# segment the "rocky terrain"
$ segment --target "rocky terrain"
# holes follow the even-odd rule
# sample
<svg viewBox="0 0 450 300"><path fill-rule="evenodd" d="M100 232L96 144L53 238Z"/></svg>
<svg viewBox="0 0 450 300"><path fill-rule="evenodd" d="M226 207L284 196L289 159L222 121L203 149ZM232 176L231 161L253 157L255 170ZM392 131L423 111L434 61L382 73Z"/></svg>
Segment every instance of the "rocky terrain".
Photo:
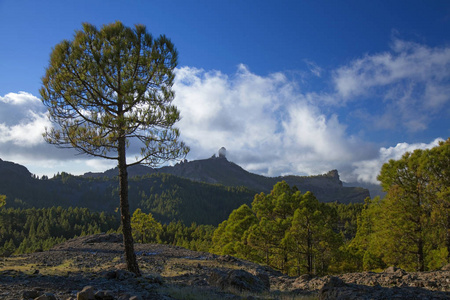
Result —
<svg viewBox="0 0 450 300"><path fill-rule="evenodd" d="M434 272L410 273L391 267L380 273L371 272L347 274L337 276L315 277L304 275L296 278L286 276L272 269L228 256L220 256L187 250L179 247L153 244L136 244L136 252L143 276L138 278L126 271L122 255L121 235L100 234L71 240L48 251L0 259L0 299L101 299L141 300L148 299L335 299L450 299L450 266Z"/></svg>

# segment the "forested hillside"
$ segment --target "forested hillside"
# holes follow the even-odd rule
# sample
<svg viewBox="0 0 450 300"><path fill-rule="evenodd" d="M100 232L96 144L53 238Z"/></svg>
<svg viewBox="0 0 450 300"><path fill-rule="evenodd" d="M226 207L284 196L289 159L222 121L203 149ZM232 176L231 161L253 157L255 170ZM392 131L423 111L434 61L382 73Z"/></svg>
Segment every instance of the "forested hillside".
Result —
<svg viewBox="0 0 450 300"><path fill-rule="evenodd" d="M160 222L167 223L173 220L179 220L187 224L193 222L216 225L225 219L232 210L244 203L250 204L255 192L243 187L232 187L196 182L166 174L154 174L147 176L137 176L130 179L129 186L130 208L132 212L139 207L145 212L151 212ZM40 179L33 177L25 167L9 162L0 161L0 194L6 195L8 199L6 207L18 208L47 207L60 206L64 208L73 207L84 207L96 211L115 212L118 207L118 189L117 178L85 178L64 173L59 174L50 179L45 177Z"/></svg>
<svg viewBox="0 0 450 300"><path fill-rule="evenodd" d="M223 157L213 157L209 159L182 163L172 167L164 167L158 170L142 166L130 167L129 195L130 207L132 211L140 207L146 213L150 212L164 224L174 220L179 220L187 224L193 223L218 225L236 208L243 204L250 204L254 195L262 191L267 193L279 181L284 180L289 184L296 187L303 192L310 191L322 202L360 203L369 195L367 190L362 188L343 187L337 171L331 171L327 174L307 177L293 176L270 178L250 173ZM30 173L24 166L0 160L0 193L8 197L7 207L22 208L60 206L64 208L73 207L85 207L95 211L114 212L118 207L118 187L115 169L98 174L85 174L85 176L74 176L64 172L51 178L46 177L38 178ZM149 174L145 174L146 170L150 170Z"/></svg>
<svg viewBox="0 0 450 300"><path fill-rule="evenodd" d="M76 237L107 232L121 232L120 221L120 215L116 213L93 212L85 208L72 208L53 207L49 208L10 209L0 208L0 257L32 252L46 251L55 245ZM215 229L213 225L198 225L194 222L188 226L180 221L162 224L151 217L151 214L145 214L138 209L134 212L132 222L134 239L138 242L147 243L161 243L180 246L198 251L208 251L211 246L212 235Z"/></svg>
<svg viewBox="0 0 450 300"><path fill-rule="evenodd" d="M56 244L77 236L92 234L103 232L114 231L119 228L120 221L117 215L94 212L92 212L85 208L72 208L64 209L60 207L47 208L15 209L11 208L7 209L4 208L0 209L0 256L8 256L14 253L18 254L39 251L44 251L49 249Z"/></svg>
<svg viewBox="0 0 450 300"><path fill-rule="evenodd" d="M147 167L138 165L129 168L130 177L147 175L152 174L170 174L195 181L222 185L232 187L244 186L256 192L269 192L276 183L284 180L289 184L296 187L303 192L310 191L322 202L359 203L363 203L365 198L370 196L369 192L366 188L344 186L339 177L338 170L333 170L321 175L307 176L289 176L267 177L251 173L232 162L228 161L224 155L214 156L208 159L189 161L184 161L173 166L167 166L157 169ZM107 177L112 178L118 175L118 169L114 168L102 173L86 173L83 177Z"/></svg>

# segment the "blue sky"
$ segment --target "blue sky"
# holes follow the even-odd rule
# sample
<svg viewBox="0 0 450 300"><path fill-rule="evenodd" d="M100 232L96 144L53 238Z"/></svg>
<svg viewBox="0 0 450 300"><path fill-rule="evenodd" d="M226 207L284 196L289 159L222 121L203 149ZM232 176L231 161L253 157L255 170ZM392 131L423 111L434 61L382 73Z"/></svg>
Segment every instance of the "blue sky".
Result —
<svg viewBox="0 0 450 300"><path fill-rule="evenodd" d="M382 163L414 149L431 147L450 136L450 2L446 1L134 1L0 1L0 158L25 165L32 173L51 176L59 171L81 174L88 171L102 171L114 166L111 162L74 154L72 150L58 149L45 143L41 136L45 127L51 126L45 116L45 109L39 99L39 90L52 47L64 39L70 39L84 21L99 26L119 20L129 27L141 22L155 36L165 33L179 50L179 64L175 85L176 101L183 119L177 124L184 140L191 148L188 160L208 158L222 146L227 147L228 159L255 173L271 176L290 174L303 175L319 174L338 168L342 180L374 182Z"/></svg>

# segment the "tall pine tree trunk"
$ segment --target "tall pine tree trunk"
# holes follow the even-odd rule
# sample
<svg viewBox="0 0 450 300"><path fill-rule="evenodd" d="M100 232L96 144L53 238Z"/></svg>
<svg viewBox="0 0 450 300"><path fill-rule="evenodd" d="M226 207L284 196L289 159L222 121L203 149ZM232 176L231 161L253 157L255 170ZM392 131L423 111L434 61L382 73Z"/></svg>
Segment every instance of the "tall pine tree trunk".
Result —
<svg viewBox="0 0 450 300"><path fill-rule="evenodd" d="M309 228L307 230L307 249L306 253L307 259L307 268L308 274L312 275L313 273L313 253L312 238L311 236L312 234Z"/></svg>
<svg viewBox="0 0 450 300"><path fill-rule="evenodd" d="M450 215L448 212L447 215L447 223L445 229L446 230L445 234L446 238L447 254L447 261L450 262Z"/></svg>
<svg viewBox="0 0 450 300"><path fill-rule="evenodd" d="M417 259L417 270L418 272L422 272L425 271L425 267L424 248L424 243L422 238L419 238L417 245L418 246Z"/></svg>
<svg viewBox="0 0 450 300"><path fill-rule="evenodd" d="M131 219L129 210L128 193L128 177L126 161L126 144L125 137L120 137L118 143L118 162L119 176L120 198L121 219L123 234L125 253L125 258L127 266L128 271L132 272L139 276L141 275L137 262L136 257L134 250L134 244L132 235L131 224Z"/></svg>

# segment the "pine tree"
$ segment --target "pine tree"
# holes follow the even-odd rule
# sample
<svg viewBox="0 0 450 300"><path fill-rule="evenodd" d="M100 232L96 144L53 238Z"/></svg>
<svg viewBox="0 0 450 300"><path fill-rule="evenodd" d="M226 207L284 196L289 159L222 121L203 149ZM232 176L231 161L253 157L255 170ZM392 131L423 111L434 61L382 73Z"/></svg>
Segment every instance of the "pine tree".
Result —
<svg viewBox="0 0 450 300"><path fill-rule="evenodd" d="M292 225L287 233L287 237L289 241L290 249L294 255L295 266L299 275L301 269L305 269L307 273L311 274L318 273L322 274L326 272L326 268L329 263L327 260L331 255L329 252L340 246L338 234L334 233L331 218L330 208L316 199L312 193L308 192L303 195L298 209L296 209L292 222Z"/></svg>
<svg viewBox="0 0 450 300"><path fill-rule="evenodd" d="M235 255L246 259L248 254L247 241L243 237L245 232L253 225L257 223L256 217L252 210L245 204L234 210L233 210L228 219L221 223L218 228L214 233L213 238L214 247L211 250L215 253L224 255L223 254Z"/></svg>
<svg viewBox="0 0 450 300"><path fill-rule="evenodd" d="M399 160L395 161L393 160L383 165L378 179L387 193L383 207L384 225L390 232L389 236L385 239L385 252L384 259L387 263L407 267L413 266L416 271L425 271L425 249L427 240L426 235L430 220L430 200L426 195L425 188L427 184L426 179L420 167L420 159L424 153L423 150L415 150L413 154L407 153Z"/></svg>
<svg viewBox="0 0 450 300"><path fill-rule="evenodd" d="M0 195L0 209L1 207L6 205L6 196L4 195Z"/></svg>
<svg viewBox="0 0 450 300"><path fill-rule="evenodd" d="M439 253L446 253L446 259L443 259L440 263L441 266L450 262L450 138L444 142L440 142L438 146L425 151L425 154L421 162L421 167L427 178L426 193L429 198L432 205L431 224L433 228L434 239L441 249L434 252Z"/></svg>
<svg viewBox="0 0 450 300"><path fill-rule="evenodd" d="M364 269L382 268L386 265L396 265L408 270L422 271L441 267L449 262L450 228L450 139L431 149L423 150L418 149L410 153L405 153L400 160L392 160L384 164L378 177L387 194L384 199L370 202L363 211L358 221L358 228L356 236L350 246L363 260Z"/></svg>
<svg viewBox="0 0 450 300"><path fill-rule="evenodd" d="M133 238L140 241L142 243L157 242L159 235L162 231L162 225L154 219L151 213L146 214L142 212L142 211L139 207L133 214L131 220L131 226L133 230Z"/></svg>
<svg viewBox="0 0 450 300"><path fill-rule="evenodd" d="M373 199L367 198L365 201L364 207L357 221L357 231L355 236L349 244L349 250L360 262L360 268L366 271L383 268L387 265L382 261L383 247L383 241L385 234L390 234L382 231L389 228L383 226L383 214L381 198L377 197Z"/></svg>
<svg viewBox="0 0 450 300"><path fill-rule="evenodd" d="M51 54L50 63L42 80L43 86L40 91L43 103L47 106L50 120L58 126L47 130L44 136L47 142L65 148L73 148L81 153L117 161L119 172L119 192L122 229L124 237L125 258L128 270L140 276L133 245L128 197L128 167L140 163L156 166L165 161L185 155L189 149L179 139L179 130L172 125L180 119L179 111L171 104L174 97L172 86L174 78L174 70L177 64L177 52L172 42L163 35L154 40L143 25L136 25L134 29L125 27L120 21L112 24L104 25L99 31L95 26L85 23L82 30L77 31L72 41L66 40L55 46ZM141 155L132 163L127 163L127 150L131 142L141 143Z"/></svg>

